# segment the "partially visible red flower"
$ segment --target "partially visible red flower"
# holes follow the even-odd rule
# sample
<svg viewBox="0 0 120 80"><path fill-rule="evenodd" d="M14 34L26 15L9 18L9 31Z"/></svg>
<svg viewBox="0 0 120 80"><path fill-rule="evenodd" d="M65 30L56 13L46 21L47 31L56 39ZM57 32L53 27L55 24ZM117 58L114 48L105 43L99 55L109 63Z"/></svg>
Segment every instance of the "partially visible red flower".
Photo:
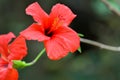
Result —
<svg viewBox="0 0 120 80"><path fill-rule="evenodd" d="M27 51L27 49L25 40L22 36L18 36L10 45L9 43L13 37L14 38L15 38L14 34L10 32L11 33L0 35L0 80L18 80L18 73L16 69L14 67L13 69L13 64L12 60L21 60L25 55L26 57Z"/></svg>
<svg viewBox="0 0 120 80"><path fill-rule="evenodd" d="M53 7L50 14L49 15L45 12L44 11L36 1L35 3L34 3L30 5L26 8L26 12L27 14L32 16L33 18L37 23L34 23L31 25L25 30L21 32L21 35L25 37L28 40L33 40L44 41L44 44L46 49L47 55L50 59L55 60L61 59L62 58L68 54L68 52L73 52L77 50L79 48L80 44L80 39L76 32L67 26L71 23L71 22L76 16L77 15L73 14L71 10L66 6L62 4L59 4L59 3L54 6Z"/></svg>

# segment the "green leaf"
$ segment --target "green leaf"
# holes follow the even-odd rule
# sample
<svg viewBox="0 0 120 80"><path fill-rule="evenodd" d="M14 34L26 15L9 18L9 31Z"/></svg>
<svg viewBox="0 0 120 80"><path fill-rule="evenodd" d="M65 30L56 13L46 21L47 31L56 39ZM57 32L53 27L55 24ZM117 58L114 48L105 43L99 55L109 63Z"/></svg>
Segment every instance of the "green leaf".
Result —
<svg viewBox="0 0 120 80"><path fill-rule="evenodd" d="M78 36L83 37L84 37L84 35L80 33L78 33Z"/></svg>
<svg viewBox="0 0 120 80"><path fill-rule="evenodd" d="M115 13L119 16L120 16L120 5L117 1L113 0L104 0L103 2L107 7L108 9Z"/></svg>
<svg viewBox="0 0 120 80"><path fill-rule="evenodd" d="M120 3L119 5L116 1L115 3L115 0L107 0L110 5L115 9L120 12Z"/></svg>
<svg viewBox="0 0 120 80"><path fill-rule="evenodd" d="M106 17L110 14L111 14L111 12L104 3L100 0L93 0L91 4L92 7L95 13L101 17L99 18L105 18ZM106 16L106 15L107 15L107 16Z"/></svg>
<svg viewBox="0 0 120 80"><path fill-rule="evenodd" d="M81 48L79 46L78 51L81 53L82 52Z"/></svg>

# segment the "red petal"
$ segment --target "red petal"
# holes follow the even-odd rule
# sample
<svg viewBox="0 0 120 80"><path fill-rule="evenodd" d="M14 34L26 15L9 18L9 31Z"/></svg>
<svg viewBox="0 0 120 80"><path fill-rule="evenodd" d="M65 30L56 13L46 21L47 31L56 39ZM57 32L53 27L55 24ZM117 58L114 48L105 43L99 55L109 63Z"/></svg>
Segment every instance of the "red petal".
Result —
<svg viewBox="0 0 120 80"><path fill-rule="evenodd" d="M0 58L0 67L2 67L7 64L7 66L9 62L4 60L3 58Z"/></svg>
<svg viewBox="0 0 120 80"><path fill-rule="evenodd" d="M76 32L70 28L68 27L61 27L54 32L54 36L52 37L55 37L56 39L56 37L62 40L64 45L66 45L66 48L71 52L73 52L77 50L80 46L80 39Z"/></svg>
<svg viewBox="0 0 120 80"><path fill-rule="evenodd" d="M41 8L41 6L36 2L30 5L26 8L26 14L31 15L34 19L35 21L41 24L45 24L43 23L47 22L48 17L47 13Z"/></svg>
<svg viewBox="0 0 120 80"><path fill-rule="evenodd" d="M0 35L0 54L1 54L3 58L5 58L9 55L8 52L8 43L12 40L10 39L15 38L15 35L11 32L7 34Z"/></svg>
<svg viewBox="0 0 120 80"><path fill-rule="evenodd" d="M7 44L12 40L10 39L15 38L15 36L12 32L7 33L9 34L4 34L0 35L0 44Z"/></svg>
<svg viewBox="0 0 120 80"><path fill-rule="evenodd" d="M49 39L49 37L45 36L43 27L37 24L33 24L30 26L25 30L21 32L22 37L23 36L28 40L36 40L41 41Z"/></svg>
<svg viewBox="0 0 120 80"><path fill-rule="evenodd" d="M54 6L53 7L50 14L50 18L51 20L49 21L54 21L54 19L59 18L59 22L60 22L64 25L68 26L71 22L76 16L77 15L73 14L71 10L66 6L62 4L57 4Z"/></svg>
<svg viewBox="0 0 120 80"><path fill-rule="evenodd" d="M0 80L18 80L18 73L16 69L12 68L12 63L8 64L8 66L0 66ZM7 65L7 64L6 63L6 65Z"/></svg>
<svg viewBox="0 0 120 80"><path fill-rule="evenodd" d="M45 42L45 46L47 53L48 57L53 60L57 60L62 58L68 54L68 52L73 52L77 50L79 48L80 44L80 39L76 32L71 29L68 27L60 27L60 28L56 30L50 40L45 41L44 44Z"/></svg>
<svg viewBox="0 0 120 80"><path fill-rule="evenodd" d="M53 38L44 42L47 54L48 57L52 60L58 60L62 58L67 55L69 51L66 49L62 40L58 38Z"/></svg>
<svg viewBox="0 0 120 80"><path fill-rule="evenodd" d="M12 68L13 69L9 69L8 73L5 80L18 80L18 73L16 69Z"/></svg>
<svg viewBox="0 0 120 80"><path fill-rule="evenodd" d="M22 36L18 36L14 41L15 42L12 42L9 46L9 53L10 53L8 57L9 60L20 60L24 57L26 56L27 52L27 48L25 40Z"/></svg>

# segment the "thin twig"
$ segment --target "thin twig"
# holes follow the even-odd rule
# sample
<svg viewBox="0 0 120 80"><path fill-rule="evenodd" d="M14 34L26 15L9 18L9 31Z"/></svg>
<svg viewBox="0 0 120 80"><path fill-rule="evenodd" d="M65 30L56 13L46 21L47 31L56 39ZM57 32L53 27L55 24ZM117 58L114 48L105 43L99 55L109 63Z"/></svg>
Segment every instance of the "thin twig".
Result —
<svg viewBox="0 0 120 80"><path fill-rule="evenodd" d="M107 0L101 0L111 11L119 16L120 16L120 12L112 6L110 4Z"/></svg>
<svg viewBox="0 0 120 80"><path fill-rule="evenodd" d="M91 40L83 38L80 38L80 41L84 43L92 45L103 49L114 51L120 51L120 46L118 47L107 45L106 45L102 43L101 43Z"/></svg>

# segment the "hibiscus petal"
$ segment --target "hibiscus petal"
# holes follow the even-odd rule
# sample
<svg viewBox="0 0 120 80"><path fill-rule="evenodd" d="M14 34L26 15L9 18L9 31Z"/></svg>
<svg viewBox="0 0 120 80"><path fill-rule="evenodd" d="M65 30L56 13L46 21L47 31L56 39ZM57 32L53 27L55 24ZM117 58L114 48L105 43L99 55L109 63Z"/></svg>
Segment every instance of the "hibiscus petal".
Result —
<svg viewBox="0 0 120 80"><path fill-rule="evenodd" d="M20 60L24 57L26 56L27 52L27 48L25 40L22 36L19 36L8 46L9 52L10 53L8 57L9 60Z"/></svg>
<svg viewBox="0 0 120 80"><path fill-rule="evenodd" d="M0 53L4 59L9 55L8 52L8 43L12 40L10 39L15 38L15 35L11 32L10 32L7 34L0 35Z"/></svg>
<svg viewBox="0 0 120 80"><path fill-rule="evenodd" d="M59 19L58 23L62 23L64 25L68 26L71 22L76 16L77 15L73 14L73 12L66 6L62 4L57 4L54 6L53 7L50 14L50 18L51 20L49 21L54 21L54 19L59 18Z"/></svg>
<svg viewBox="0 0 120 80"><path fill-rule="evenodd" d="M8 68L9 72L8 70L8 73L5 80L18 80L18 73L16 69L13 68L11 69L10 70Z"/></svg>
<svg viewBox="0 0 120 80"><path fill-rule="evenodd" d="M26 29L20 33L20 34L26 38L28 40L36 40L41 41L49 39L49 37L45 36L43 27L37 24L33 24Z"/></svg>
<svg viewBox="0 0 120 80"><path fill-rule="evenodd" d="M8 64L9 63L2 58L0 58L0 66L1 68L4 64Z"/></svg>
<svg viewBox="0 0 120 80"><path fill-rule="evenodd" d="M35 3L34 3L30 5L26 8L26 14L31 15L35 21L41 24L45 24L46 21L47 23L48 15L41 7L36 1Z"/></svg>
<svg viewBox="0 0 120 80"><path fill-rule="evenodd" d="M64 44L61 39L57 38L51 38L50 40L44 41L45 46L47 54L48 57L52 60L58 60L62 58L67 55L69 51L65 48Z"/></svg>
<svg viewBox="0 0 120 80"><path fill-rule="evenodd" d="M12 40L10 39L15 38L15 36L12 32L7 33L9 34L4 34L0 35L0 44L7 44Z"/></svg>
<svg viewBox="0 0 120 80"><path fill-rule="evenodd" d="M73 52L77 50L80 46L80 39L76 32L70 28L68 27L61 27L54 32L54 36L53 37L61 39L64 45L66 45L66 48L68 48L70 52Z"/></svg>
<svg viewBox="0 0 120 80"><path fill-rule="evenodd" d="M0 66L0 80L18 80L18 73L16 69L12 68L12 63L8 64L6 64L6 66ZM7 66L7 65L8 65L9 66Z"/></svg>

